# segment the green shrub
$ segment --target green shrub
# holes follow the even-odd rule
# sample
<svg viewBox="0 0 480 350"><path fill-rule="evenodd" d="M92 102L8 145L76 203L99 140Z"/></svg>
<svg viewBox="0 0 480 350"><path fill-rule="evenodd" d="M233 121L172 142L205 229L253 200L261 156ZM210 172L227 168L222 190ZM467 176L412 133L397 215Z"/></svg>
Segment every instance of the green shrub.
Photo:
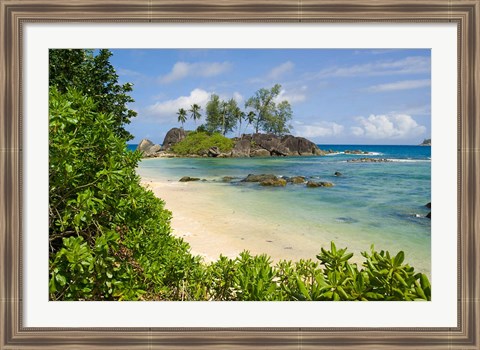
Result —
<svg viewBox="0 0 480 350"><path fill-rule="evenodd" d="M225 137L219 133L210 134L206 132L200 131L195 131L189 133L183 140L176 144L172 147L172 151L177 154L182 155L202 155L207 154L209 148L214 147L218 147L220 151L225 153L229 152L233 149L234 143L231 139Z"/></svg>
<svg viewBox="0 0 480 350"><path fill-rule="evenodd" d="M140 185L140 180L135 171L140 156L138 152L129 152L126 148L126 139L116 134L111 126L116 122L112 115L98 112L96 102L72 89L63 94L51 87L49 100L50 126L49 152L50 288L50 300L125 300L148 299L181 299L185 293L182 288L183 282L199 265L199 258L192 257L187 243L171 235L170 221L171 213L164 208L164 203L151 192Z"/></svg>

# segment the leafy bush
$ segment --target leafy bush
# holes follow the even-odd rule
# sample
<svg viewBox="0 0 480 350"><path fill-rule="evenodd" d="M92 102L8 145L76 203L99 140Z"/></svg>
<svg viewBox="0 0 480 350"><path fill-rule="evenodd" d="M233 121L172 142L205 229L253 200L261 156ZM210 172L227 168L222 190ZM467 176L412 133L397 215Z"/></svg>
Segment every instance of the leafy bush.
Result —
<svg viewBox="0 0 480 350"><path fill-rule="evenodd" d="M371 253L361 253L367 258L362 268L348 262L353 255L344 249L337 249L332 241L330 250L321 249L321 253L317 256L319 263L309 259L296 262L283 260L273 266L269 257L265 255L253 256L247 251L242 252L236 259L229 259L221 255L219 260L208 265L206 271L195 285L202 291L197 300L254 300L258 301L289 300L329 301L404 300L431 300L431 287L427 277L423 273L414 273L414 268L403 264L404 252L399 252L394 258L386 251L377 252L372 248Z"/></svg>
<svg viewBox="0 0 480 350"><path fill-rule="evenodd" d="M214 147L218 147L220 151L225 153L229 152L233 149L234 143L231 139L225 137L219 133L210 134L206 132L201 131L189 132L186 137L181 141L172 147L172 151L180 155L203 155L207 153L209 148Z"/></svg>
<svg viewBox="0 0 480 350"><path fill-rule="evenodd" d="M69 90L64 94L51 87L50 92L49 188L50 250L50 299L55 300L134 300L144 298L176 299L182 296L182 282L199 264L199 259L190 255L188 244L171 235L170 212L164 209L164 203L140 185L140 180L135 171L140 156L138 152L128 152L125 139L117 135L112 127L116 119L110 114L99 113L93 100L74 90Z"/></svg>

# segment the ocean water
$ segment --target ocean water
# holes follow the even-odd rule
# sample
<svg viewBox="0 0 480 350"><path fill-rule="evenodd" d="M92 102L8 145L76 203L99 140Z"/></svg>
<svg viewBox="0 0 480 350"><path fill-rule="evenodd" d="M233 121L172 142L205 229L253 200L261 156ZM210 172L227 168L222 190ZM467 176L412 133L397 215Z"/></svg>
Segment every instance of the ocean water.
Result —
<svg viewBox="0 0 480 350"><path fill-rule="evenodd" d="M296 234L312 238L312 243L327 247L331 240L355 253L368 250L373 243L377 250L389 250L392 254L402 250L406 252L406 261L422 272L430 274L431 266L431 221L424 216L431 210L424 205L431 201L431 148L426 146L320 145L320 149L331 150L335 152L326 156L249 158L159 158L141 160L137 171L142 178L176 181L183 176L199 177L208 181L196 182L194 186L212 186L212 195L223 205L239 209L246 215L270 222L273 229L280 226L289 229L281 231L294 242ZM288 184L285 188L262 187L255 183L239 182L249 174L270 173L280 176L304 176L310 179L335 183L333 188L307 188L303 185ZM353 163L346 160L364 157L385 158L391 162L367 163ZM344 154L344 150L362 150L370 153L360 155ZM221 181L223 176L230 176L235 179L228 184ZM343 176L334 176L335 172L340 172Z"/></svg>

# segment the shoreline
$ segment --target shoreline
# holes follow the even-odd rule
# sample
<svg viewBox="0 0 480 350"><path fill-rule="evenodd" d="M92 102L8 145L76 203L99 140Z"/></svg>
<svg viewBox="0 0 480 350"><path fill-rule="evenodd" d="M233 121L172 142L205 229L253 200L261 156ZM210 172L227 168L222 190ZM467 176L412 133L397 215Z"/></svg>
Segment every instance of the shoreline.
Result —
<svg viewBox="0 0 480 350"><path fill-rule="evenodd" d="M218 260L220 255L233 259L246 249L253 255L267 254L273 263L283 260L298 261L305 258L319 263L316 255L320 253L321 248L330 249L330 241L335 242L337 248L347 248L348 252L354 254L350 261L361 267L365 260L361 253L369 252L373 243L377 252L384 250L394 255L401 250L405 252L405 263L414 267L416 271L431 275L431 257L424 236L410 234L408 227L419 219L407 219L401 229L395 226L384 233L382 227L388 228L397 221L396 216L382 216L376 211L381 203L391 201L391 196L382 197L383 193L364 183L355 184L354 188L378 199L377 203L372 204L365 210L356 208L354 203L361 203L363 197L353 197L351 204L343 204L342 200L350 197L349 172L343 162L326 163L321 164L341 164L323 168L323 173L332 174L337 168L347 175L336 180L340 182L333 197L327 197L333 193L328 191L305 190L297 185L291 185L278 189L258 186L248 183L222 182L222 176L232 176L239 179L256 170L261 174L264 160L245 160L245 166L233 168L229 160L208 161L212 166L206 167L196 159L191 162L164 159L160 160L145 160L146 167L140 166L137 171L143 185L152 190L155 196L165 202L165 208L172 212L171 226L173 235L189 242L191 254L202 257L206 263ZM283 167L292 165L287 161L272 160L268 165L268 170L277 175L294 176ZM207 181L182 182L178 181L185 174ZM402 211L398 214L410 218L410 212ZM317 194L323 196L322 200L316 201ZM299 163L309 166L310 162Z"/></svg>
<svg viewBox="0 0 480 350"><path fill-rule="evenodd" d="M254 255L267 254L274 263L284 260L298 261L302 259L310 259L318 262L316 255L320 253L321 247L329 249L331 239L326 237L323 240L321 236L314 238L301 234L294 237L285 235L285 228L280 227L280 224L275 225L258 217L254 217L245 213L241 209L222 204L216 197L219 193L212 193L212 186L204 186L200 183L194 183L163 180L153 180L142 178L142 184L165 202L165 208L172 212L171 226L172 234L183 239L190 244L192 254L201 256L206 263L215 261L222 255L232 259L238 256L242 251L247 250ZM360 267L364 260L359 251L348 249L355 254L350 260L351 263L357 263ZM334 241L338 247L343 247L344 243L342 238Z"/></svg>

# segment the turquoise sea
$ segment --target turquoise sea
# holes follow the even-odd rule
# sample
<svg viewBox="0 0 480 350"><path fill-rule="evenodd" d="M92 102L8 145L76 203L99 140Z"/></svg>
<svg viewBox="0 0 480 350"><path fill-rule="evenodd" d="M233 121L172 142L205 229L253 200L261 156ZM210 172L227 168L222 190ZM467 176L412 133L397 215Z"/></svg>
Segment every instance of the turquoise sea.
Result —
<svg viewBox="0 0 480 350"><path fill-rule="evenodd" d="M406 261L422 272L430 274L431 266L431 221L424 216L431 210L424 205L431 201L431 148L427 146L329 145L318 145L321 149L335 151L327 156L250 158L165 158L147 159L140 162L138 172L143 178L176 181L183 176L198 177L207 181L197 182L194 186L215 186L215 198L224 205L240 209L247 215L271 222L273 227L288 226L293 242L296 235L311 237L315 243L315 237L321 234L326 239L332 239L356 253L366 250L373 244L377 250L388 250L393 253L404 250L406 254ZM304 176L310 179L335 183L333 188L307 188L303 185L288 184L285 188L270 188L240 181L249 174L273 173L278 176ZM385 158L390 162L366 163L353 163L346 160L364 157ZM344 150L361 150L369 153L360 155L346 154ZM228 184L222 181L223 176L231 176L235 179ZM328 246L329 242L321 242L322 246ZM342 176L334 176L335 172L340 172ZM129 145L133 150L137 145Z"/></svg>

